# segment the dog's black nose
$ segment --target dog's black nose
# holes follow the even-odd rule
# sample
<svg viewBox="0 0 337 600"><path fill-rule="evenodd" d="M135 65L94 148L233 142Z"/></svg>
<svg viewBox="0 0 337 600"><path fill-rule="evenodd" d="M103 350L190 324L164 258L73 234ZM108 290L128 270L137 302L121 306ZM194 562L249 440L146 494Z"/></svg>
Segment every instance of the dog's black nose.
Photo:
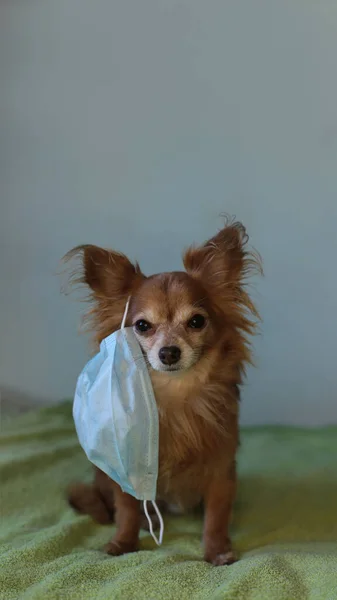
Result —
<svg viewBox="0 0 337 600"><path fill-rule="evenodd" d="M162 347L159 351L159 357L161 361L164 365L171 365L176 363L180 360L181 354L181 350L176 346L171 346L167 347Z"/></svg>

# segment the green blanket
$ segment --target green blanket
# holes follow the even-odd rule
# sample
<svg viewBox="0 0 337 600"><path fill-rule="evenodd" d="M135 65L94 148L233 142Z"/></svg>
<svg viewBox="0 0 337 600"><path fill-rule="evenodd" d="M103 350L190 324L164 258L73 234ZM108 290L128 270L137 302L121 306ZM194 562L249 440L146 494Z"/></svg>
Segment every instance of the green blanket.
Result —
<svg viewBox="0 0 337 600"><path fill-rule="evenodd" d="M165 518L166 529L163 546L157 550L148 533L142 532L140 553L115 558L107 556L100 550L112 533L112 527L95 525L89 518L75 515L65 502L64 491L68 482L90 477L91 469L78 444L73 426L70 403L28 414L1 423L0 454L0 599L21 599L123 600L243 599L272 600L337 599L337 428L308 431L288 428L256 428L244 430L239 458L240 487L233 522L233 542L242 559L231 567L214 567L202 561L201 538L202 524L201 515Z"/></svg>

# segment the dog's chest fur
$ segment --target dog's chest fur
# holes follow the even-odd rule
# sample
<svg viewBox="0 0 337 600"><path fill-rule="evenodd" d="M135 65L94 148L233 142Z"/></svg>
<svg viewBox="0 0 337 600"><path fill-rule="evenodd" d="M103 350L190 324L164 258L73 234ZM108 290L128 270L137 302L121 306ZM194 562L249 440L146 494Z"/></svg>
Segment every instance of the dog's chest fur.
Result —
<svg viewBox="0 0 337 600"><path fill-rule="evenodd" d="M197 374L193 372L182 377L163 373L152 372L151 376L158 408L160 426L159 447L159 467L158 490L160 497L171 502L177 502L183 507L189 507L199 501L210 477L213 476L215 470L225 469L235 453L237 441L237 398L227 389L225 381L213 380L208 365L199 369Z"/></svg>

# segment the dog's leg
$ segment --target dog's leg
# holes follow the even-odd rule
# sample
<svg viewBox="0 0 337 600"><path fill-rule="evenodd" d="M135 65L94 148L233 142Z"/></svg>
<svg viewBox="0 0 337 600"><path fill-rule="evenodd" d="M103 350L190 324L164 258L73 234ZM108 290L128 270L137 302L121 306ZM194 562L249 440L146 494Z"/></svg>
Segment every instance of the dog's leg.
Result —
<svg viewBox="0 0 337 600"><path fill-rule="evenodd" d="M95 522L102 524L108 524L114 521L113 485L111 479L104 473L95 467L95 476L93 484L79 483L73 483L68 489L68 502L75 510L81 514L87 514L92 517Z"/></svg>
<svg viewBox="0 0 337 600"><path fill-rule="evenodd" d="M235 463L233 463L229 469L226 477L217 475L210 483L206 491L205 498L204 544L205 550L204 557L206 561L211 563L216 566L232 564L236 559L231 546L231 542L229 536L229 525L236 488L236 482Z"/></svg>
<svg viewBox="0 0 337 600"><path fill-rule="evenodd" d="M95 478L93 483L89 484L79 482L71 484L68 489L68 502L73 509L80 514L85 514L90 516L96 522L100 524L110 524L114 522L114 515L115 511L114 502L114 485L111 479L103 472L95 467ZM159 519L153 507L150 503L148 507L154 530L159 529ZM149 531L149 524L142 508L141 511L141 528ZM166 511L166 504L157 499L157 504L161 512Z"/></svg>
<svg viewBox="0 0 337 600"><path fill-rule="evenodd" d="M116 556L131 552L137 551L140 526L140 502L132 496L124 493L118 485L113 482L115 510L115 518L117 530L113 540L107 544L106 549L107 553Z"/></svg>
<svg viewBox="0 0 337 600"><path fill-rule="evenodd" d="M90 516L96 522L103 525L108 524L113 522L113 516L107 508L98 490L94 484L74 483L68 489L68 502L73 509L80 514L85 514Z"/></svg>

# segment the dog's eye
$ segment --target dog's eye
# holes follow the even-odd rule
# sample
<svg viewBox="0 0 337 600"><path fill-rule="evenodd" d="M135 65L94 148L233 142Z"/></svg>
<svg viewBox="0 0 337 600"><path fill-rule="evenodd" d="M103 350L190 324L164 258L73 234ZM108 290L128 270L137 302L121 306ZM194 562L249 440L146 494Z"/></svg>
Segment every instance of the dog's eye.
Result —
<svg viewBox="0 0 337 600"><path fill-rule="evenodd" d="M198 329L199 329L203 328L206 322L206 320L204 316L200 314L196 314L189 320L187 324L189 328Z"/></svg>
<svg viewBox="0 0 337 600"><path fill-rule="evenodd" d="M135 325L137 331L141 333L144 333L150 330L151 328L151 324L145 320L141 319L143 320L138 320Z"/></svg>

